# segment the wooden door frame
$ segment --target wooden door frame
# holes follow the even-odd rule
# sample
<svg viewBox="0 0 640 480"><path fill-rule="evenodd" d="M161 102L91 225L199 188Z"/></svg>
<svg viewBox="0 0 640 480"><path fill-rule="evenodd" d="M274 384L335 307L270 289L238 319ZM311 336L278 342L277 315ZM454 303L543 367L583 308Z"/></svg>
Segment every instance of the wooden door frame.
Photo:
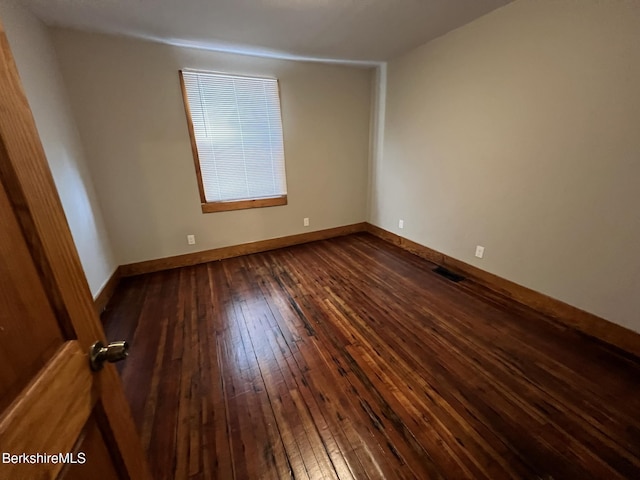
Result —
<svg viewBox="0 0 640 480"><path fill-rule="evenodd" d="M76 338L85 353L96 340L105 341L105 335L94 308L91 295L46 158L26 96L24 92L2 23L0 22L0 149L0 180L4 186L15 213L50 302L59 320L63 332L70 338ZM119 376L111 364L93 376L111 437L106 439L117 445L127 445L127 449L119 449L123 466L133 480L145 480L151 478L140 441L135 427Z"/></svg>

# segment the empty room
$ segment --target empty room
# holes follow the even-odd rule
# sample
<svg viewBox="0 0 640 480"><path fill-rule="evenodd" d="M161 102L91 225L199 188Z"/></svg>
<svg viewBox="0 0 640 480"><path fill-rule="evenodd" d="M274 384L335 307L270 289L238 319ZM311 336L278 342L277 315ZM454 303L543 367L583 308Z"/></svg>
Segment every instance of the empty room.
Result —
<svg viewBox="0 0 640 480"><path fill-rule="evenodd" d="M152 1L0 0L0 480L419 479L640 479L640 254L640 1L634 0L156 0Z"/></svg>

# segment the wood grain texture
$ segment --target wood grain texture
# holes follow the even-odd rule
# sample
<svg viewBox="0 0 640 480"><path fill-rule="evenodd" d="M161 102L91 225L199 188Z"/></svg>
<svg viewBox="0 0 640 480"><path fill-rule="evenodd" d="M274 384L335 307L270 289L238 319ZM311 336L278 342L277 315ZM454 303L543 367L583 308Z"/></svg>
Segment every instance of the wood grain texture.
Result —
<svg viewBox="0 0 640 480"><path fill-rule="evenodd" d="M249 254L261 252L285 247L364 231L366 227L365 223L359 223L305 233L231 246L152 260L119 266L122 276L130 276L193 265Z"/></svg>
<svg viewBox="0 0 640 480"><path fill-rule="evenodd" d="M85 353L96 340L105 340L104 333L97 316L90 292L56 189L26 96L23 90L4 29L0 23L0 109L3 113L0 117L0 177L39 275L39 279L42 284L63 333L70 338L76 338L81 350ZM109 421L109 427L121 450L128 472L137 479L148 479L148 471L117 373L110 365L95 377L94 391L99 392Z"/></svg>
<svg viewBox="0 0 640 480"><path fill-rule="evenodd" d="M421 257L444 267L452 271L471 278L477 283L511 299L528 306L588 335L617 347L636 356L640 357L640 334L583 310L541 293L515 283L417 243L376 226L367 223L367 231L376 236Z"/></svg>
<svg viewBox="0 0 640 480"><path fill-rule="evenodd" d="M87 367L87 358L76 340L65 343L35 379L4 413L0 421L0 437L3 451L15 454L26 453L66 453L71 451L96 401L91 391L92 383L92 373ZM61 470L63 463L3 463L0 467L2 479L21 479L56 478L57 473ZM64 412L55 411L55 406L63 405L67 407Z"/></svg>
<svg viewBox="0 0 640 480"><path fill-rule="evenodd" d="M203 213L213 213L217 212L237 210L287 205L288 202L287 195L281 195L283 196L264 198L252 199L231 201L211 202L203 203L201 206Z"/></svg>
<svg viewBox="0 0 640 480"><path fill-rule="evenodd" d="M365 232L226 260L123 279L104 318L107 331L114 336L128 335L132 342L131 357L120 368L127 395L157 479L251 479L258 478L421 479L627 479L640 477L640 365L636 359L560 325L554 320L472 281L450 282L432 271L435 265Z"/></svg>
<svg viewBox="0 0 640 480"><path fill-rule="evenodd" d="M40 283L38 273L23 239L21 231L2 184L0 182L0 229L2 236L0 243L0 412L9 405L34 376L46 363L63 343L62 333L52 312L45 292ZM23 342L28 339L29 348L25 348Z"/></svg>
<svg viewBox="0 0 640 480"><path fill-rule="evenodd" d="M74 448L73 451L77 458L79 453L83 453L85 462L72 463L66 464L57 480L121 480L123 476L119 474L114 466L114 462L111 456L100 428L99 423L96 419L96 415L92 413L81 434L79 439Z"/></svg>
<svg viewBox="0 0 640 480"><path fill-rule="evenodd" d="M196 173L201 204L205 205L207 201L206 199L204 186L202 178L199 156L195 137L195 133L190 110L187 93L182 70L179 70L179 77L183 101L190 140L195 169Z"/></svg>
<svg viewBox="0 0 640 480"><path fill-rule="evenodd" d="M117 267L113 274L109 278L103 287L94 300L94 304L96 312L100 315L106 307L110 299L113 295L118 284L121 278L120 267Z"/></svg>

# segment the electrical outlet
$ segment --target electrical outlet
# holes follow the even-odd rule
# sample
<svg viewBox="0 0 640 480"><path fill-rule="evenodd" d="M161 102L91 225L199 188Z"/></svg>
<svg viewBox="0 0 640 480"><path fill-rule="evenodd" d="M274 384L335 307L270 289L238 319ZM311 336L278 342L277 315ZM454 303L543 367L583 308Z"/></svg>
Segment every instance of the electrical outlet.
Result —
<svg viewBox="0 0 640 480"><path fill-rule="evenodd" d="M187 241L189 245L194 245L196 244L195 235L187 235Z"/></svg>
<svg viewBox="0 0 640 480"><path fill-rule="evenodd" d="M404 220L402 219L400 219L398 223L398 225L399 229L403 229L404 227Z"/></svg>
<svg viewBox="0 0 640 480"><path fill-rule="evenodd" d="M475 256L479 258L483 258L484 254L484 250L485 250L483 246L478 245L476 248Z"/></svg>
<svg viewBox="0 0 640 480"><path fill-rule="evenodd" d="M309 219L310 218L306 217L303 220L303 226L307 227L308 226L310 225Z"/></svg>

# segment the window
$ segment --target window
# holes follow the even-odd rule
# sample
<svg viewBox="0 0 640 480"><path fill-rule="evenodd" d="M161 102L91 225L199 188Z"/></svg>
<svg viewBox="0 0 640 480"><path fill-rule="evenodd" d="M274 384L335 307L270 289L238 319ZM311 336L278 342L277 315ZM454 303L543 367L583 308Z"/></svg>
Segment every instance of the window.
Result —
<svg viewBox="0 0 640 480"><path fill-rule="evenodd" d="M278 81L272 78L249 77L188 70L182 70L180 75L186 112L199 187L203 213L287 204L283 138Z"/></svg>

